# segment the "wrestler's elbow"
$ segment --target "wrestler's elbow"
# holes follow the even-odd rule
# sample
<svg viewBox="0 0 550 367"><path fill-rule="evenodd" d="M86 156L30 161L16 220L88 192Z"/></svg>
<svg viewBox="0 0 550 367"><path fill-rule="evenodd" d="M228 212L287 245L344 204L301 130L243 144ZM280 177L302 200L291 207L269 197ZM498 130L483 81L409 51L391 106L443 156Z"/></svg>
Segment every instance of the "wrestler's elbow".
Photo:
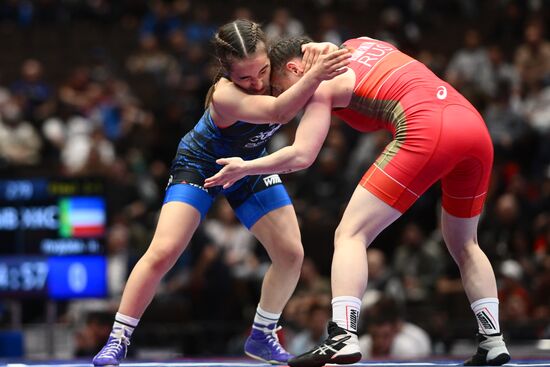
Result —
<svg viewBox="0 0 550 367"><path fill-rule="evenodd" d="M315 155L311 154L310 154L306 151L297 151L295 157L295 164L297 169L300 170L306 169L310 167L313 163L315 159Z"/></svg>

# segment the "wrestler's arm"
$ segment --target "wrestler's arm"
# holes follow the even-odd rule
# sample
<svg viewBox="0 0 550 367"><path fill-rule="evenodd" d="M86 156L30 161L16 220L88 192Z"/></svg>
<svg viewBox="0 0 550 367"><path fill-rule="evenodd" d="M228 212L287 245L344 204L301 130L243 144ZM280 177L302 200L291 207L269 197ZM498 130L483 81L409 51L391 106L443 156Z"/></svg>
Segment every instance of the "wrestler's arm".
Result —
<svg viewBox="0 0 550 367"><path fill-rule="evenodd" d="M231 122L238 120L254 123L269 123L274 122L285 123L291 120L304 106L322 81L330 79L345 72L350 54L347 50L339 50L320 57L310 71L306 73L299 81L286 91L277 97L262 95L251 95L246 93L233 84L227 85L214 92L213 101L213 107L217 114L224 116L225 120Z"/></svg>
<svg viewBox="0 0 550 367"><path fill-rule="evenodd" d="M250 175L293 172L307 168L313 163L321 148L329 130L331 118L331 102L330 94L322 90L318 90L307 105L303 116L297 129L294 143L290 146L285 147L269 155L249 161L245 161L237 157L218 159L217 163L225 166L215 175L205 180L205 187L210 187L220 185L227 188L244 176Z"/></svg>

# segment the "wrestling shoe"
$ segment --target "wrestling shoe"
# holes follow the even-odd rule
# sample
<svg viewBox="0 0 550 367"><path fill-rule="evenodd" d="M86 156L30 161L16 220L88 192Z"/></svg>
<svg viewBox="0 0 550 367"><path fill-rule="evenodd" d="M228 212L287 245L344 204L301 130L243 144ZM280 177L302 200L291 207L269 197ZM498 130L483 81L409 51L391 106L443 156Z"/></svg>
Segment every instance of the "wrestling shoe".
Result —
<svg viewBox="0 0 550 367"><path fill-rule="evenodd" d="M328 337L324 343L308 352L294 358L288 361L289 367L321 367L328 363L335 364L351 364L359 361L361 358L357 335L340 327L332 321L328 323Z"/></svg>
<svg viewBox="0 0 550 367"><path fill-rule="evenodd" d="M501 333L489 335L477 334L479 345L476 354L466 361L464 363L465 366L500 366L509 361L511 357L506 347Z"/></svg>
<svg viewBox="0 0 550 367"><path fill-rule="evenodd" d="M123 328L117 328L112 331L106 344L101 350L93 359L94 366L118 366L126 356L127 348L130 344L130 340L126 332Z"/></svg>
<svg viewBox="0 0 550 367"><path fill-rule="evenodd" d="M282 327L277 327L276 323L265 326L254 322L252 331L245 343L244 350L246 355L252 358L272 364L287 364L287 361L294 356L288 353L280 344L277 333Z"/></svg>

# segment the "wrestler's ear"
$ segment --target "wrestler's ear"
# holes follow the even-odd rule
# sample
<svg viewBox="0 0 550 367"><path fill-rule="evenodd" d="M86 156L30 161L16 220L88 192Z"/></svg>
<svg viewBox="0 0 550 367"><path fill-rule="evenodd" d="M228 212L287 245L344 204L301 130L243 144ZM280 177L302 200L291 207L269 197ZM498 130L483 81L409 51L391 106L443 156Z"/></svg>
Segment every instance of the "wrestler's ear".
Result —
<svg viewBox="0 0 550 367"><path fill-rule="evenodd" d="M294 74L301 76L303 73L304 72L302 64L292 60L293 61L288 61L286 65L287 70Z"/></svg>

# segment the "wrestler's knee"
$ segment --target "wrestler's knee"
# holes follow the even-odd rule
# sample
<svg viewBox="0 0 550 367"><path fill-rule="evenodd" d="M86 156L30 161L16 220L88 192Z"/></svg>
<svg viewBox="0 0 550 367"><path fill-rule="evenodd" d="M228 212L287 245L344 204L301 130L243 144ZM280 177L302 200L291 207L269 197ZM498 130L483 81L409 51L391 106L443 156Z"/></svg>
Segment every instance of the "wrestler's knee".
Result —
<svg viewBox="0 0 550 367"><path fill-rule="evenodd" d="M304 252L301 240L300 240L299 236L285 236L285 238L278 238L273 246L270 246L276 251L271 251L271 259L273 264L278 265L282 265L286 267L300 268L302 264L304 256Z"/></svg>
<svg viewBox="0 0 550 367"><path fill-rule="evenodd" d="M162 273L166 272L173 266L180 254L181 250L177 243L171 243L169 239L163 243L152 243L148 251L144 255L142 259L153 272L158 273Z"/></svg>

